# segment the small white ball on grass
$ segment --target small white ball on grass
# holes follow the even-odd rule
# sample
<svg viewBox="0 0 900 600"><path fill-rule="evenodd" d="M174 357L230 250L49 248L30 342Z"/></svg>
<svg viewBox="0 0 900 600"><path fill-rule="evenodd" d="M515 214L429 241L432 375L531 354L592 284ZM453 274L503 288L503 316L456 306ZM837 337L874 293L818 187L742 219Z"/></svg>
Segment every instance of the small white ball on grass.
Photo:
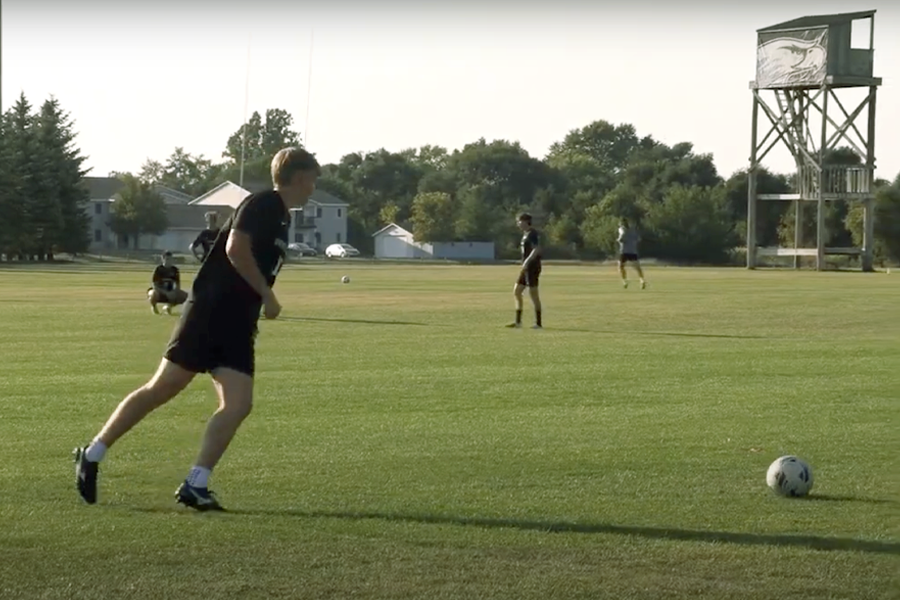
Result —
<svg viewBox="0 0 900 600"><path fill-rule="evenodd" d="M344 284L348 284L350 281L350 280L349 276L346 276L346 275L341 278L341 282Z"/></svg>

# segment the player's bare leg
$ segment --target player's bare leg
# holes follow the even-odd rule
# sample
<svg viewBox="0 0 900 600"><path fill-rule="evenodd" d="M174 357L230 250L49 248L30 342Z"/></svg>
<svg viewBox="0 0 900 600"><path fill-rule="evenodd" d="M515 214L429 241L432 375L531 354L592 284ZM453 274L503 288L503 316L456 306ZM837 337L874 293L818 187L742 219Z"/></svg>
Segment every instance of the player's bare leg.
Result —
<svg viewBox="0 0 900 600"><path fill-rule="evenodd" d="M534 286L528 288L535 313L535 324L533 328L538 329L542 329L542 306L538 287Z"/></svg>
<svg viewBox="0 0 900 600"><path fill-rule="evenodd" d="M159 314L158 306L158 293L151 288L148 292L148 300L151 306L151 309L154 314Z"/></svg>
<svg viewBox="0 0 900 600"><path fill-rule="evenodd" d="M163 358L153 377L146 384L129 394L117 407L99 433L87 447L75 449L77 487L83 499L88 503L92 504L96 502L96 486L98 463L105 457L106 450L151 412L163 405L176 396L191 382L195 374Z"/></svg>
<svg viewBox="0 0 900 600"><path fill-rule="evenodd" d="M618 270L623 283L623 287L628 288L627 274L624 261L620 260L618 262Z"/></svg>
<svg viewBox="0 0 900 600"><path fill-rule="evenodd" d="M523 297L525 286L518 283L514 287L513 293L514 295L516 316L515 321L507 326L509 328L517 328L521 327L521 320L523 309Z"/></svg>
<svg viewBox="0 0 900 600"><path fill-rule="evenodd" d="M640 279L641 289L646 289L646 283L640 262L637 260L633 261L634 267L638 274Z"/></svg>
<svg viewBox="0 0 900 600"><path fill-rule="evenodd" d="M212 374L219 401L218 409L209 420L198 457L185 482L176 492L178 502L201 511L222 509L214 495L208 488L208 481L212 471L223 455L243 421L251 413L253 398L253 379L250 375L226 368L219 368Z"/></svg>

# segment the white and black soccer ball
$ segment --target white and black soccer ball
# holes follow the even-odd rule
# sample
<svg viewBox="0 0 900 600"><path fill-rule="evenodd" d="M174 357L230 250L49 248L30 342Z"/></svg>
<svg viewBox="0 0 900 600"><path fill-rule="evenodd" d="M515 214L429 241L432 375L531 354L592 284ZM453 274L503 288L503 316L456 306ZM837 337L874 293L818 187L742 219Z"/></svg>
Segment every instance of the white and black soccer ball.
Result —
<svg viewBox="0 0 900 600"><path fill-rule="evenodd" d="M346 275L341 278L341 282L344 284L348 284L350 281L350 280L349 276Z"/></svg>
<svg viewBox="0 0 900 600"><path fill-rule="evenodd" d="M808 463L795 456L787 455L779 458L770 465L766 477L767 485L778 495L790 497L804 497L809 493L813 486L814 481L813 472Z"/></svg>

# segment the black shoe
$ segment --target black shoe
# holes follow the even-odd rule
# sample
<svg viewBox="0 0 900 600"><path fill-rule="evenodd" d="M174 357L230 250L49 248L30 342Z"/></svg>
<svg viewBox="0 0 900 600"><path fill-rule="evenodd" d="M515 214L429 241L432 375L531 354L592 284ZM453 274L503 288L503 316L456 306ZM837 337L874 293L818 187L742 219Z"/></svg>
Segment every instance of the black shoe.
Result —
<svg viewBox="0 0 900 600"><path fill-rule="evenodd" d="M86 448L76 448L74 451L75 463L76 485L78 491L83 500L89 504L95 504L97 497L97 480L99 467L99 463L88 461L85 457Z"/></svg>
<svg viewBox="0 0 900 600"><path fill-rule="evenodd" d="M225 511L216 498L214 493L205 488L194 487L190 485L185 481L180 485L175 494L176 502L201 512L208 511Z"/></svg>

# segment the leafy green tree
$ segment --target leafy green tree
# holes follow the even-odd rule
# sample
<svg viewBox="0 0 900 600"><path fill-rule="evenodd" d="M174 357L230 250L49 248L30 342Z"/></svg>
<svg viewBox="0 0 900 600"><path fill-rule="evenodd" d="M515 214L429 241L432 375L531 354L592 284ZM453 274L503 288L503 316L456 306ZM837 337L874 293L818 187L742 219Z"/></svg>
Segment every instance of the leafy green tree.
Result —
<svg viewBox="0 0 900 600"><path fill-rule="evenodd" d="M462 241L490 241L495 240L497 233L497 227L500 217L497 213L496 204L489 198L492 194L496 193L489 184L482 183L474 185L467 186L459 191L456 202L458 207L455 214L454 233L454 239Z"/></svg>
<svg viewBox="0 0 900 600"><path fill-rule="evenodd" d="M440 242L453 241L455 236L454 227L455 208L453 200L449 194L435 192L431 193L418 194L413 201L411 220L413 227L413 234L416 241L423 242Z"/></svg>
<svg viewBox="0 0 900 600"><path fill-rule="evenodd" d="M147 183L161 185L195 197L203 194L216 185L223 171L223 167L202 156L194 156L187 152L178 146L164 163L152 160L146 160L138 176Z"/></svg>
<svg viewBox="0 0 900 600"><path fill-rule="evenodd" d="M230 164L239 165L242 157L245 163L262 159L271 161L274 154L284 147L301 145L299 133L292 129L293 123L293 118L289 112L283 109L266 109L264 117L255 111L248 120L246 127L242 125L228 139L223 156L228 159ZM242 137L245 130L246 140Z"/></svg>
<svg viewBox="0 0 900 600"><path fill-rule="evenodd" d="M643 234L642 253L679 262L716 264L727 262L731 250L735 247L737 239L731 219L724 187L720 185L714 187L686 186L675 184L666 191L662 202L652 206L640 223Z"/></svg>
<svg viewBox="0 0 900 600"><path fill-rule="evenodd" d="M390 202L381 207L379 214L379 221L384 225L388 225L392 223L396 223L398 219L399 207L395 204Z"/></svg>
<svg viewBox="0 0 900 600"><path fill-rule="evenodd" d="M160 235L167 229L168 225L166 206L162 198L152 189L151 185L130 174L120 177L124 185L112 205L112 213L109 227L119 236L127 236L130 240L134 240L134 248L138 248L139 236L147 234Z"/></svg>
<svg viewBox="0 0 900 600"><path fill-rule="evenodd" d="M875 191L874 208L874 252L876 259L883 262L888 260L900 263L900 172L892 183L879 181ZM854 245L862 247L863 243L864 208L861 202L855 202L849 211L845 221L847 228L851 233Z"/></svg>

